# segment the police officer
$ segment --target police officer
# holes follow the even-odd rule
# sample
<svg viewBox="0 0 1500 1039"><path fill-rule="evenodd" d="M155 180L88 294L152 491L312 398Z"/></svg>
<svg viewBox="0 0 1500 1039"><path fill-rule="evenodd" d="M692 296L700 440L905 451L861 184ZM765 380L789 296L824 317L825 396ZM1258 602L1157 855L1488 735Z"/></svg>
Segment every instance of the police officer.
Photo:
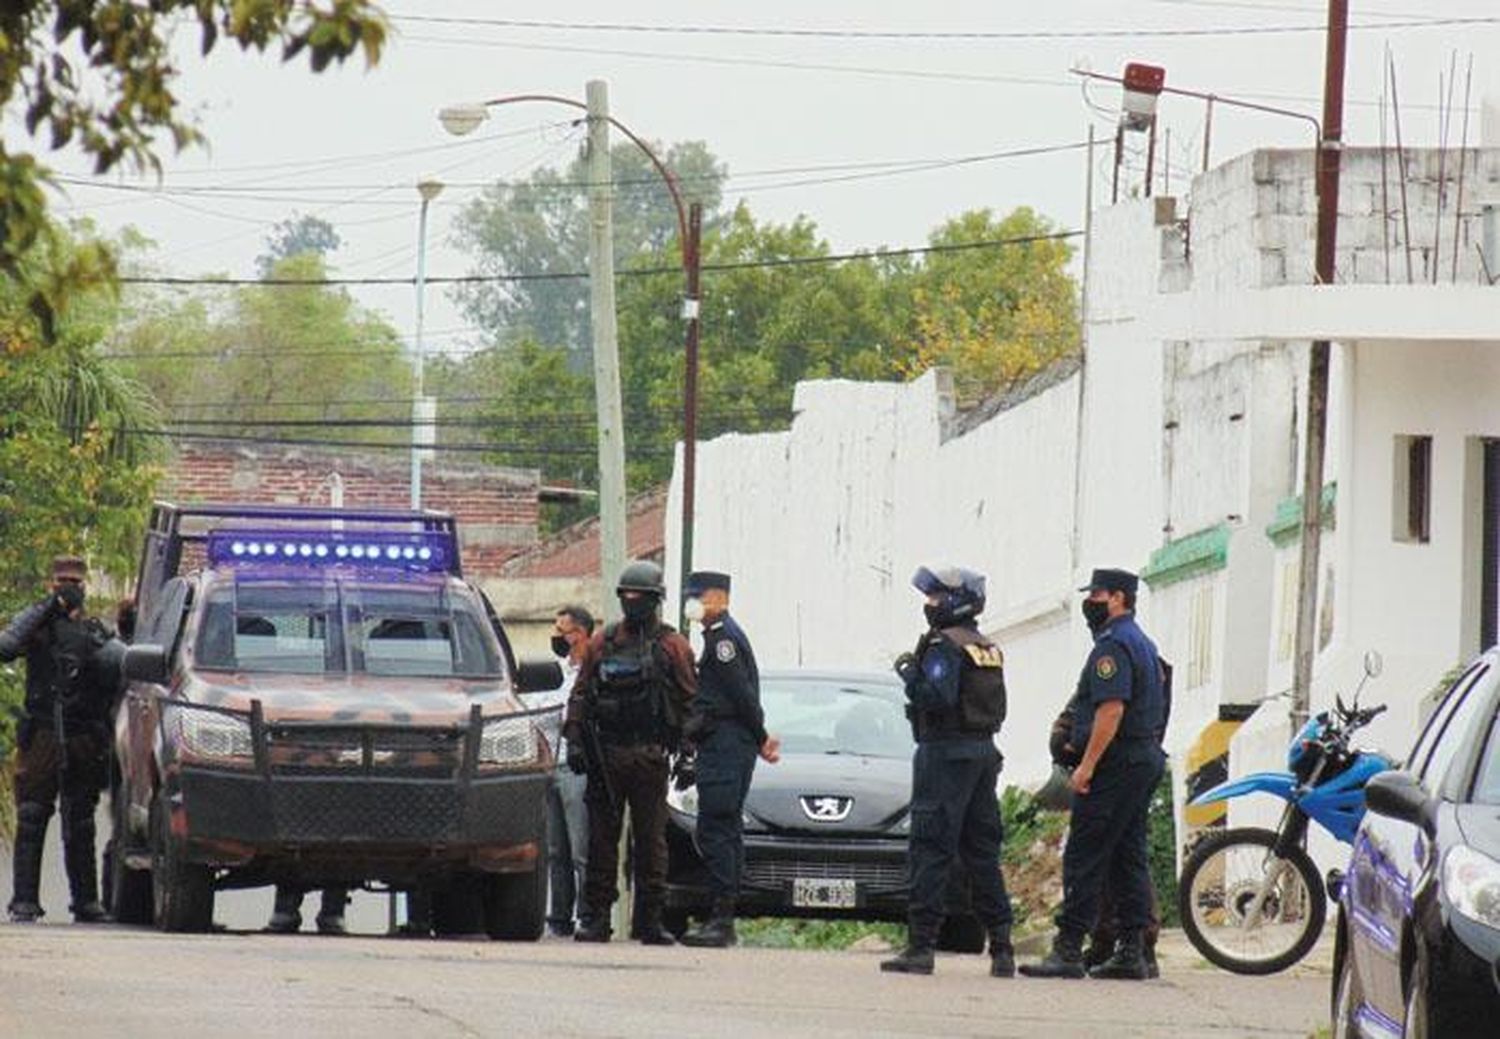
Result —
<svg viewBox="0 0 1500 1039"><path fill-rule="evenodd" d="M625 807L629 805L634 839L633 860L641 910L634 934L644 944L669 945L675 942L662 926L667 866L666 840L668 756L676 749L696 686L691 646L682 635L661 621L660 610L665 591L661 567L649 561L635 561L624 567L616 587L625 619L594 633L585 651L569 701L564 729L569 769L588 776L585 798L590 826L583 918L573 937L578 941L605 942L611 938L609 912L618 895L616 876L619 842Z"/></svg>
<svg viewBox="0 0 1500 1039"><path fill-rule="evenodd" d="M684 934L682 944L698 947L726 947L735 944L735 910L744 863L742 812L758 755L769 763L779 762L779 740L767 734L760 700L758 668L746 634L728 612L731 580L728 574L705 571L690 574L685 590L684 616L703 625L703 649L698 664L698 689L687 731L696 746L695 767L698 803L695 840L709 873L712 904L710 919Z"/></svg>
<svg viewBox="0 0 1500 1039"><path fill-rule="evenodd" d="M17 822L13 864L13 896L7 909L13 922L34 922L44 915L39 899L41 864L47 826L60 794L64 859L70 887L72 916L77 922L100 922L108 917L99 901L95 851L95 813L101 789L108 783L109 720L120 688L123 647L102 624L84 611L86 564L77 557L58 557L52 567L52 588L46 598L21 611L0 635L0 663L26 657L25 708L18 725L15 782Z"/></svg>
<svg viewBox="0 0 1500 1039"><path fill-rule="evenodd" d="M1064 904L1057 918L1058 930L1049 956L1021 969L1029 976L1075 978L1086 976L1081 942L1099 918L1101 891L1107 876L1116 905L1119 935L1112 957L1091 972L1093 977L1143 979L1151 976L1144 950L1144 933L1150 923L1150 882L1147 852L1147 812L1166 763L1159 742L1166 705L1163 672L1155 646L1136 623L1134 612L1138 580L1133 573L1115 569L1097 569L1093 574L1082 609L1094 639L1073 703L1071 746L1084 748L1070 781L1074 796L1069 833L1064 852Z"/></svg>
<svg viewBox="0 0 1500 1039"><path fill-rule="evenodd" d="M930 975L934 968L934 949L943 920L952 862L957 856L970 878L973 910L988 932L992 977L1013 977L1015 965L1010 933L1013 913L999 864L1003 830L996 790L1002 760L994 740L1007 711L1002 652L978 631L977 618L985 606L985 577L973 571L954 567L930 568L923 566L911 582L926 598L925 612L929 627L914 651L898 658L894 667L905 684L917 747L914 755L909 850L909 928L906 948L897 956L881 963L882 971Z"/></svg>

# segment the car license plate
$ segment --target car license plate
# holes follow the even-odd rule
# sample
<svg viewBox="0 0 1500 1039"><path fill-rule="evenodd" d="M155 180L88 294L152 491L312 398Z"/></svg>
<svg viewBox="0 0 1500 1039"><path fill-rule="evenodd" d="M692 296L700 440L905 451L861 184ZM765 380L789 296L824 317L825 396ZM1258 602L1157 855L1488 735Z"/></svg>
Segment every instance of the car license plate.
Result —
<svg viewBox="0 0 1500 1039"><path fill-rule="evenodd" d="M857 907L856 882L850 879L794 878L792 888L792 903L795 908L853 908Z"/></svg>

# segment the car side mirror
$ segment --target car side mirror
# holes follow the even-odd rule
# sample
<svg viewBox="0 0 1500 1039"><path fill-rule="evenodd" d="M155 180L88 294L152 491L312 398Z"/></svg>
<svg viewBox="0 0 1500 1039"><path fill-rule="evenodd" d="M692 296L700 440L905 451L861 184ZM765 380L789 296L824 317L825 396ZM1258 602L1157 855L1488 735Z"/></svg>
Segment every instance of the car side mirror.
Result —
<svg viewBox="0 0 1500 1039"><path fill-rule="evenodd" d="M563 672L558 662L554 660L524 660L518 663L516 671L516 691L522 694L554 691L559 688L563 681Z"/></svg>
<svg viewBox="0 0 1500 1039"><path fill-rule="evenodd" d="M128 680L164 685L170 681L170 674L166 652L162 646L153 644L139 644L127 646L124 653L123 665L124 677Z"/></svg>
<svg viewBox="0 0 1500 1039"><path fill-rule="evenodd" d="M1418 826L1430 837L1434 836L1436 828L1435 801L1413 774L1401 770L1391 770L1378 774L1370 779L1365 790L1366 805L1371 812Z"/></svg>

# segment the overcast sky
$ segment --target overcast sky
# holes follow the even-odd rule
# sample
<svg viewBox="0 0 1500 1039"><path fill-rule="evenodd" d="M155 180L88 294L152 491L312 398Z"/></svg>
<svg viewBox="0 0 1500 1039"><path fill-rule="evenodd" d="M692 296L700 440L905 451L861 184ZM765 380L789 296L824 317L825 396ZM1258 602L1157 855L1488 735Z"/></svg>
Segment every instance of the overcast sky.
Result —
<svg viewBox="0 0 1500 1039"><path fill-rule="evenodd" d="M1323 33L1253 33L1256 27L1321 26L1326 12L1316 0L1056 0L1052 3L856 0L761 0L757 3L484 0L389 0L394 31L380 65L367 73L356 63L321 75L222 47L206 62L196 56L196 33L183 33L178 94L198 118L210 147L164 158L166 173L157 193L119 191L121 186L157 188L156 182L112 175L100 186L70 185L56 212L93 218L108 230L132 224L158 242L163 273L251 275L272 224L298 212L331 222L346 242L332 262L341 276L411 276L415 271L419 177L433 174L450 185L431 210L428 275L465 274L469 261L449 243L452 216L488 179L521 177L539 164L562 165L575 155L580 134L563 107L507 106L471 138L449 138L434 117L444 104L528 91L582 97L586 79L607 80L614 114L641 135L659 141L702 139L731 169L725 201L745 199L759 217L783 221L806 213L836 249L920 244L938 223L969 208L1030 205L1066 228L1081 226L1086 162L1078 150L1030 158L996 158L894 175L889 168L794 172L812 166L941 160L1083 141L1092 120L1102 138L1112 133L1120 92L1106 83L1085 94L1068 69L1079 64L1116 75L1130 59L1163 64L1170 84L1318 113L1323 71ZM1500 23L1359 30L1351 33L1346 142L1377 144L1384 48L1395 54L1406 143L1435 144L1440 77L1457 51L1456 105L1461 104L1468 56L1475 55L1473 97L1500 97ZM650 26L1043 34L1028 38L947 39L703 34L485 25L450 18L622 23ZM1219 109L1213 126L1215 162L1262 145L1306 145L1309 129L1299 121ZM1351 22L1359 27L1412 19L1499 17L1494 0L1351 0ZM1202 154L1202 106L1188 99L1168 99L1162 125L1170 129L1173 193ZM440 288L428 287L428 349L453 349L477 340ZM407 286L352 289L410 335L414 292ZM75 154L42 156L70 177L87 173ZM1215 30L1205 35L1121 36L1131 30ZM11 151L26 148L13 117L4 130ZM184 193L190 188L235 188L236 196Z"/></svg>

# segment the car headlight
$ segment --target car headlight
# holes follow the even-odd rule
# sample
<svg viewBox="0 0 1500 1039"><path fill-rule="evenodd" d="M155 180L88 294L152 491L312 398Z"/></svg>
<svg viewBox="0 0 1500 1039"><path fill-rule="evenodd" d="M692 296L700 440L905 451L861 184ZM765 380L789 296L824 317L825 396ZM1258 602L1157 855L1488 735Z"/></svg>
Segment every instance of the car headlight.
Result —
<svg viewBox="0 0 1500 1039"><path fill-rule="evenodd" d="M906 836L910 834L911 826L911 812L907 811L891 826L889 832L894 835Z"/></svg>
<svg viewBox="0 0 1500 1039"><path fill-rule="evenodd" d="M487 721L482 728L477 763L484 765L521 766L537 763L539 759L537 732L531 718L524 716L506 716Z"/></svg>
<svg viewBox="0 0 1500 1039"><path fill-rule="evenodd" d="M1500 863L1470 848L1460 846L1452 849L1445 859L1442 875L1442 886L1453 909L1462 916L1488 927L1500 930Z"/></svg>
<svg viewBox="0 0 1500 1039"><path fill-rule="evenodd" d="M690 786L684 790L678 790L674 784L669 784L667 795L667 804L673 810L681 814L695 817L698 813L698 792L696 786Z"/></svg>
<svg viewBox="0 0 1500 1039"><path fill-rule="evenodd" d="M176 732L179 748L189 755L202 758L251 758L254 752L250 726L247 720L231 715L208 710L178 709L172 712L176 719Z"/></svg>

